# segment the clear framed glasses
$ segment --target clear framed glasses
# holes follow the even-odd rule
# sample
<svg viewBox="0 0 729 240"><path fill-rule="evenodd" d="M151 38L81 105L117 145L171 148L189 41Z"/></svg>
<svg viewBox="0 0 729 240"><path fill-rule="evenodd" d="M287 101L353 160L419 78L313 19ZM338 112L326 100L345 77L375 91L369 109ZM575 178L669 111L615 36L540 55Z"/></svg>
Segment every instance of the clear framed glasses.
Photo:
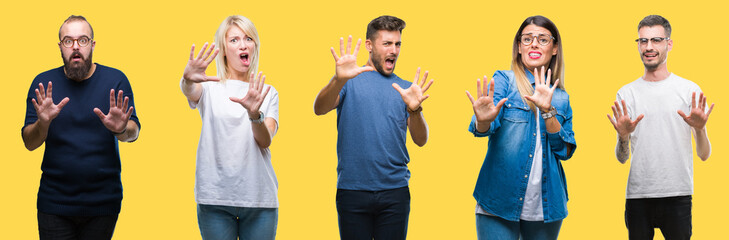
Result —
<svg viewBox="0 0 729 240"><path fill-rule="evenodd" d="M649 41L653 44L655 45L664 43L665 40L670 40L670 38L666 37L655 37L651 38L639 38L635 40L638 43L643 46L647 45Z"/></svg>
<svg viewBox="0 0 729 240"><path fill-rule="evenodd" d="M71 48L74 44L74 42L78 44L81 47L85 47L89 45L92 40L92 39L89 38L85 36L81 37L76 39L68 37L66 37L61 40L61 44L65 47L67 48Z"/></svg>
<svg viewBox="0 0 729 240"><path fill-rule="evenodd" d="M535 39L539 45L545 46L551 43L554 38L553 36L542 34L536 35L526 34L522 34L520 37L520 42L526 46L530 46Z"/></svg>

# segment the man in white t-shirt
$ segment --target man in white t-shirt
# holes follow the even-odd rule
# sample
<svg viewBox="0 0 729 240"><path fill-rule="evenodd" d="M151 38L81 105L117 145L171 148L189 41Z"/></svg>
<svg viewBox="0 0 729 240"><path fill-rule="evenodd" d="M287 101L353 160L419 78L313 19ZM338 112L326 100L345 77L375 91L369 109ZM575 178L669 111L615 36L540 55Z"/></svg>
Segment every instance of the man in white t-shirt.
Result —
<svg viewBox="0 0 729 240"><path fill-rule="evenodd" d="M653 239L654 228L660 228L666 239L690 239L692 233L691 214L693 187L693 157L691 135L695 137L697 154L703 160L708 159L711 153L711 147L705 126L714 104L707 109L707 100L698 85L667 71L667 54L672 49L671 28L669 21L659 15L651 15L644 18L638 25L639 38L636 40L641 58L645 67L645 72L642 77L622 87L617 94L617 99L612 107L614 116L607 115L619 135L616 147L616 158L624 164L630 156L629 148L633 154L626 192L625 222L629 233L629 239Z"/></svg>

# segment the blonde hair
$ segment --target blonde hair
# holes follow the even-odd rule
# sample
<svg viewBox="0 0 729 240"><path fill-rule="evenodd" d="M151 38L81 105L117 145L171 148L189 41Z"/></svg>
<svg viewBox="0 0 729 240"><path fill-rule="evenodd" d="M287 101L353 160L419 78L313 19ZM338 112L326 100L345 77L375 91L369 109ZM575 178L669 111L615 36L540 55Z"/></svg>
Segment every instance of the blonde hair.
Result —
<svg viewBox="0 0 729 240"><path fill-rule="evenodd" d="M533 24L537 26L542 27L550 31L554 38L552 43L557 45L557 53L550 61L548 68L552 70L551 83L553 84L557 79L561 79L558 85L558 88L565 90L564 83L564 59L561 41L561 37L554 23L545 17L537 15L527 18L522 24L516 34L513 45L511 69L514 73L516 84L521 96L522 100L529 105L530 109L536 111L536 107L531 101L527 101L524 97L525 95L532 96L534 89L528 79L526 72L526 66L523 64L519 50L521 44L520 39L521 33L526 26Z"/></svg>
<svg viewBox="0 0 729 240"><path fill-rule="evenodd" d="M230 73L228 68L227 61L225 54L227 46L226 43L226 35L230 28L234 26L239 28L249 37L253 39L255 46L249 55L249 59L250 63L248 71L245 75L246 77L250 75L250 73L256 73L258 69L260 46L259 36L253 23L246 17L238 15L234 15L226 18L220 25L215 35L215 43L220 50L216 58L217 75L221 78L221 83L230 78ZM245 81L248 79L238 79Z"/></svg>

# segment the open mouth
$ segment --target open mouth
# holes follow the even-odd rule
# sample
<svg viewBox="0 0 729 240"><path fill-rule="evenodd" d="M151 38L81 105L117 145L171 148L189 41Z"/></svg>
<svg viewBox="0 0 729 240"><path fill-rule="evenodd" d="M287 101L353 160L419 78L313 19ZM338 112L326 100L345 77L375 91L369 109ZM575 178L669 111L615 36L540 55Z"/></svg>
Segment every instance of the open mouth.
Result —
<svg viewBox="0 0 729 240"><path fill-rule="evenodd" d="M391 57L387 57L385 60L385 67L388 69L393 69L396 61L396 57L392 56Z"/></svg>
<svg viewBox="0 0 729 240"><path fill-rule="evenodd" d="M83 61L83 56L79 53L75 53L71 55L70 59L72 62Z"/></svg>
<svg viewBox="0 0 729 240"><path fill-rule="evenodd" d="M537 59L541 57L543 55L539 52L536 52L532 51L534 52L529 52L528 56L529 56L530 59Z"/></svg>
<svg viewBox="0 0 729 240"><path fill-rule="evenodd" d="M642 55L647 59L653 59L657 57L658 56L658 52L646 52Z"/></svg>
<svg viewBox="0 0 729 240"><path fill-rule="evenodd" d="M250 63L249 59L249 55L246 53L241 53L240 56L241 62L246 66L248 66Z"/></svg>

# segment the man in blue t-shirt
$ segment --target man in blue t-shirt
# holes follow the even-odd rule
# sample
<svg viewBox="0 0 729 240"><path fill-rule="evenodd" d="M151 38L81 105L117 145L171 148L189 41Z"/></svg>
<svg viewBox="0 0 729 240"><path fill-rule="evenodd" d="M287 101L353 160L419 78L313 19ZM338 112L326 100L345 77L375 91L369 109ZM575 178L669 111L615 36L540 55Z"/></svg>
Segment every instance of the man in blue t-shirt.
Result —
<svg viewBox="0 0 729 240"><path fill-rule="evenodd" d="M337 151L338 155L338 181L336 202L339 218L340 238L345 239L406 239L410 202L408 183L410 173L407 167L409 156L405 145L407 128L415 144L422 147L428 140L428 128L422 113L421 103L430 95L423 95L434 81L427 81L428 71L420 78L420 69L417 70L414 83L403 80L393 73L400 50L402 29L406 26L404 20L391 16L380 16L370 22L367 29L365 45L369 54L369 60L365 66L357 67L356 58L361 43L359 39L352 52L352 39L350 35L345 49L344 40L340 38L340 55L331 49L336 65L335 75L319 93L315 101L314 110L317 115L322 115L336 108L338 133ZM400 86L409 86L406 90Z"/></svg>
<svg viewBox="0 0 729 240"><path fill-rule="evenodd" d="M122 71L91 62L95 45L93 29L84 17L72 15L64 21L59 31L59 45L64 65L39 74L32 82L26 101L27 108L22 137L26 148L32 151L46 143L41 167L42 173L37 202L38 211L37 215L40 239L111 239L120 212L122 196L121 167L117 141L131 142L137 139L141 126L135 112L132 90L128 80Z"/></svg>

